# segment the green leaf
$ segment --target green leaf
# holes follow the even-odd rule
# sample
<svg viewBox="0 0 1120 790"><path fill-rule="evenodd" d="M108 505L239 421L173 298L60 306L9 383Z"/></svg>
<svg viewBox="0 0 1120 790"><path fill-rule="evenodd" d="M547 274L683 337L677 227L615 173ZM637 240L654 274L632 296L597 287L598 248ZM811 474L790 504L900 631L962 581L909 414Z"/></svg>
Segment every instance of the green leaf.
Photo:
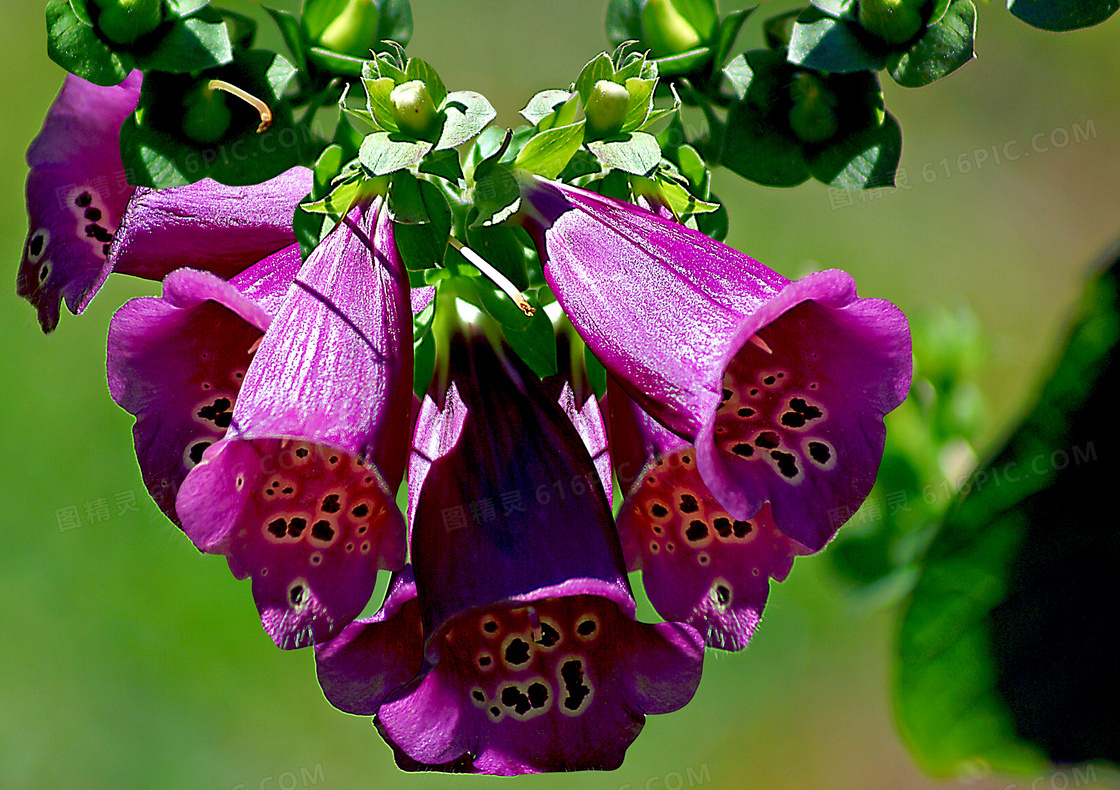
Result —
<svg viewBox="0 0 1120 790"><path fill-rule="evenodd" d="M1120 339L1120 261L1116 261L1086 289L1077 320L1057 364L1032 410L993 457L971 477L964 499L952 509L927 552L898 631L894 693L898 723L914 756L928 773L947 777L960 773L962 767L982 760L996 772L1042 776L1048 765L1101 760L1120 762L1120 714L1105 689L1115 686L1115 653L1112 640L1120 625L1115 602L1115 569L1120 561L1120 535L1113 512L1102 499L1115 484L1114 450L1120 437L1120 416L1115 407Z"/></svg>
<svg viewBox="0 0 1120 790"><path fill-rule="evenodd" d="M317 40L335 18L345 10L349 0L304 0L301 17L304 25L311 40Z"/></svg>
<svg viewBox="0 0 1120 790"><path fill-rule="evenodd" d="M394 221L394 238L405 266L411 270L434 268L442 263L446 251L452 223L451 211L446 199L437 186L425 180L418 180L408 172L401 172L394 177L389 199Z"/></svg>
<svg viewBox="0 0 1120 790"><path fill-rule="evenodd" d="M573 93L563 90L545 90L534 95L520 113L530 124L537 125L545 118L555 112L570 99Z"/></svg>
<svg viewBox="0 0 1120 790"><path fill-rule="evenodd" d="M635 131L643 126L652 108L653 93L658 81L657 79L628 78L624 83L630 98L629 107L621 128L622 133Z"/></svg>
<svg viewBox="0 0 1120 790"><path fill-rule="evenodd" d="M1040 29L1055 32L1064 32L1092 26L1103 22L1115 13L1120 6L1120 0L1008 0L1008 7L1012 14L1027 24Z"/></svg>
<svg viewBox="0 0 1120 790"><path fill-rule="evenodd" d="M642 176L650 176L661 161L661 149L652 135L642 132L635 132L617 139L591 141L586 146L594 154L604 169L617 169L629 173Z"/></svg>
<svg viewBox="0 0 1120 790"><path fill-rule="evenodd" d="M445 115L442 130L438 141L435 146L435 150L444 150L456 147L468 141L480 133L496 116L496 111L482 95L471 91L457 91L448 93L441 109Z"/></svg>
<svg viewBox="0 0 1120 790"><path fill-rule="evenodd" d="M309 61L322 68L332 73L353 77L361 77L365 61L318 46L313 46L306 50L306 56Z"/></svg>
<svg viewBox="0 0 1120 790"><path fill-rule="evenodd" d="M298 19L289 12L264 6L264 10L270 15L279 30L286 45L290 51L297 65L301 71L305 71L307 67L306 51L309 43L306 38L302 27Z"/></svg>
<svg viewBox="0 0 1120 790"><path fill-rule="evenodd" d="M657 181L660 193L662 197L677 216L683 216L714 211L720 208L719 204L706 202L699 200L680 184L669 179L659 178Z"/></svg>
<svg viewBox="0 0 1120 790"><path fill-rule="evenodd" d="M698 33L703 41L710 41L715 35L719 18L715 0L673 0L673 5Z"/></svg>
<svg viewBox="0 0 1120 790"><path fill-rule="evenodd" d="M605 369L602 364L588 347L584 344L584 364L588 380L597 398L602 399L606 393L607 389L607 374Z"/></svg>
<svg viewBox="0 0 1120 790"><path fill-rule="evenodd" d="M893 186L901 154L902 140L901 129L893 116L887 113L882 124L848 136L825 148L808 159L809 169L814 178L832 187L846 189L864 189Z"/></svg>
<svg viewBox="0 0 1120 790"><path fill-rule="evenodd" d="M509 279L518 289L523 291L529 288L526 252L514 228L506 225L490 226L475 226L468 223L467 234L467 245Z"/></svg>
<svg viewBox="0 0 1120 790"><path fill-rule="evenodd" d="M439 107L448 96L448 92L437 72L426 62L418 58L410 58L406 67L406 72L410 79L423 81L435 106Z"/></svg>
<svg viewBox="0 0 1120 790"><path fill-rule="evenodd" d="M48 34L47 49L49 57L61 67L74 74L98 85L106 86L117 85L125 79L131 70L133 60L126 54L118 54L100 38L94 28L82 22L68 0L48 0L46 8L46 19Z"/></svg>
<svg viewBox="0 0 1120 790"><path fill-rule="evenodd" d="M506 340L515 352L530 368L537 375L542 378L555 374L557 370L556 339L552 324L544 310L538 308L525 330L519 331L509 326L503 327Z"/></svg>
<svg viewBox="0 0 1120 790"><path fill-rule="evenodd" d="M717 68L722 64L734 46L742 27L749 16L756 10L757 6L747 8L733 12L724 17L720 24L717 39L715 43L713 57Z"/></svg>
<svg viewBox="0 0 1120 790"><path fill-rule="evenodd" d="M302 209L308 213L329 215L337 219L346 213L352 206L361 189L361 179L352 179L344 181L333 189L322 199L309 203L301 204Z"/></svg>
<svg viewBox="0 0 1120 790"><path fill-rule="evenodd" d="M414 345L414 392L418 398L422 399L425 395L431 382L435 367L436 345L433 332L428 331L419 336ZM432 307L430 304L426 310Z"/></svg>
<svg viewBox="0 0 1120 790"><path fill-rule="evenodd" d="M185 17L195 13L209 4L209 0L165 0L165 4L170 15Z"/></svg>
<svg viewBox="0 0 1120 790"><path fill-rule="evenodd" d="M363 67L361 79L367 96L367 107L377 126L385 131L398 132L399 128L393 115L390 95L396 84L390 77L376 77L371 65L368 61Z"/></svg>
<svg viewBox="0 0 1120 790"><path fill-rule="evenodd" d="M611 44L616 47L627 41L640 41L643 36L641 17L642 0L610 0L607 11L606 24L607 37Z"/></svg>
<svg viewBox="0 0 1120 790"><path fill-rule="evenodd" d="M661 76L672 76L686 74L702 66L712 58L713 50L707 46L703 46L655 60Z"/></svg>
<svg viewBox="0 0 1120 790"><path fill-rule="evenodd" d="M427 154L418 169L422 172L437 176L455 184L464 180L464 175L462 170L458 153L453 150L438 151L434 150Z"/></svg>
<svg viewBox="0 0 1120 790"><path fill-rule="evenodd" d="M472 193L474 204L478 211L478 217L473 224L479 226L499 223L518 210L521 199L519 184L511 168L504 164L494 164L481 176L477 176Z"/></svg>
<svg viewBox="0 0 1120 790"><path fill-rule="evenodd" d="M432 143L426 141L402 138L399 134L387 132L377 132L366 137L359 150L359 160L370 176L387 175L401 170L417 167L432 147Z"/></svg>
<svg viewBox="0 0 1120 790"><path fill-rule="evenodd" d="M515 161L519 167L539 174L546 178L554 179L561 172L583 143L585 121L581 121L565 126L551 128L532 137L524 146L518 154Z"/></svg>
<svg viewBox="0 0 1120 790"><path fill-rule="evenodd" d="M741 101L745 98L751 82L754 77L754 71L747 60L745 55L739 55L730 62L723 70L723 74L727 79L737 99Z"/></svg>
<svg viewBox="0 0 1120 790"><path fill-rule="evenodd" d="M858 25L825 16L815 9L810 9L803 14L793 28L787 57L789 62L811 69L839 73L847 73L868 70L876 71L885 68L887 57L882 50L870 48Z"/></svg>
<svg viewBox="0 0 1120 790"><path fill-rule="evenodd" d="M762 27L763 37L767 47L773 50L788 49L791 40L793 27L798 17L807 11L803 8L796 8L790 11L770 17L764 21Z"/></svg>
<svg viewBox="0 0 1120 790"><path fill-rule="evenodd" d="M177 21L168 31L151 53L143 56L135 54L136 65L146 71L155 70L170 73L181 73L196 72L224 65L232 61L233 51L224 20L210 8L197 16Z"/></svg>
<svg viewBox="0 0 1120 790"><path fill-rule="evenodd" d="M586 106L595 83L601 80L611 81L615 73L613 64L608 54L602 53L585 65L575 83L575 87L584 106Z"/></svg>
<svg viewBox="0 0 1120 790"><path fill-rule="evenodd" d="M733 104L729 110L719 163L750 181L769 186L795 186L807 180L810 175L801 145L789 136L787 120L783 117L788 111L788 104L775 103L771 98L780 91L788 90L790 67L785 61L782 53L763 50L754 50L747 53L743 61L734 60L724 72L734 73L738 84L736 90L742 92L743 98Z"/></svg>
<svg viewBox="0 0 1120 790"><path fill-rule="evenodd" d="M899 85L912 88L925 86L955 71L975 57L974 40L976 25L976 12L971 0L953 0L941 20L927 29L923 35L906 51L891 56L887 64L890 74Z"/></svg>
<svg viewBox="0 0 1120 790"><path fill-rule="evenodd" d="M716 203L717 207L715 211L694 214L694 218L698 229L706 235L718 241L724 241L729 231L729 216L726 206L721 203Z"/></svg>

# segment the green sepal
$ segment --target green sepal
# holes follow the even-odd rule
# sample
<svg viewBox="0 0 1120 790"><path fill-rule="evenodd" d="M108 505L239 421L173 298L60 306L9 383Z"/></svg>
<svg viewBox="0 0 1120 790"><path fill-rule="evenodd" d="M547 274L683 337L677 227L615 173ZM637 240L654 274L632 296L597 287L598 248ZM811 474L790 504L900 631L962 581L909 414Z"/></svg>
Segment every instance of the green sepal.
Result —
<svg viewBox="0 0 1120 790"><path fill-rule="evenodd" d="M889 52L882 44L865 32L857 23L828 16L816 7L811 7L803 12L794 26L790 40L787 58L790 63L811 69L836 73L848 73L866 70L877 71L886 67Z"/></svg>
<svg viewBox="0 0 1120 790"><path fill-rule="evenodd" d="M439 108L444 117L440 134L435 146L435 151L454 148L467 142L479 134L496 116L496 112L483 95L471 91L457 91L446 94Z"/></svg>
<svg viewBox="0 0 1120 790"><path fill-rule="evenodd" d="M605 53L601 53L585 65L575 82L575 88L583 105L586 105L596 82L603 80L613 81L616 69L610 57Z"/></svg>
<svg viewBox="0 0 1120 790"><path fill-rule="evenodd" d="M537 126L547 117L559 111L569 100L575 94L565 90L544 90L534 95L520 113L530 124Z"/></svg>
<svg viewBox="0 0 1120 790"><path fill-rule="evenodd" d="M534 136L522 147L515 160L518 167L551 179L556 178L583 143L585 122L583 120L564 126L551 128Z"/></svg>
<svg viewBox="0 0 1120 790"><path fill-rule="evenodd" d="M587 147L594 155L604 169L616 169L639 176L650 176L656 169L661 160L661 150L653 135L643 132L636 132L611 139L587 142Z"/></svg>
<svg viewBox="0 0 1120 790"><path fill-rule="evenodd" d="M971 0L952 0L940 20L926 29L922 35L906 51L891 55L887 64L888 70L894 80L900 85L913 88L925 86L957 70L975 57L974 42L976 27L976 10Z"/></svg>

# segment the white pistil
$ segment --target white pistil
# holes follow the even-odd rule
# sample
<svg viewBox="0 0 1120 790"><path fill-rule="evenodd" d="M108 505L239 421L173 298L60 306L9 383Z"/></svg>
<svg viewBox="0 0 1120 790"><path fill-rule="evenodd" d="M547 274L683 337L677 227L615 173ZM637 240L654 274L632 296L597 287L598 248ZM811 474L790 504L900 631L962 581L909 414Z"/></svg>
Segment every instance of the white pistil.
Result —
<svg viewBox="0 0 1120 790"><path fill-rule="evenodd" d="M772 355L773 351L763 339L757 334L755 334L750 337L748 341L768 355Z"/></svg>
<svg viewBox="0 0 1120 790"><path fill-rule="evenodd" d="M240 88L222 80L212 79L207 86L210 90L220 90L228 93L248 103L260 114L261 122L256 130L258 134L262 133L270 127L273 121L273 115L271 110L265 102Z"/></svg>
<svg viewBox="0 0 1120 790"><path fill-rule="evenodd" d="M469 248L461 243L458 239L452 237L448 240L464 257L481 271L499 287L506 295L510 297L524 314L531 317L535 314L535 309L520 292L513 283L494 267Z"/></svg>

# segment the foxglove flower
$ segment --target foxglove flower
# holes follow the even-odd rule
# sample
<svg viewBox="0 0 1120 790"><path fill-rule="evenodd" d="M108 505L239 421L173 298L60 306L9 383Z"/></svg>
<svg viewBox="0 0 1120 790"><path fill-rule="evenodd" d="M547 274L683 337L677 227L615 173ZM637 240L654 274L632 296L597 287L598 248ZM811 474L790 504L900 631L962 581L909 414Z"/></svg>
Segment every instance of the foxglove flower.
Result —
<svg viewBox="0 0 1120 790"><path fill-rule="evenodd" d="M276 309L298 271L301 262L298 246L293 245L257 263L230 281L197 269L178 269L163 280L163 296L129 300L114 316L109 326L107 371L110 392L115 402L137 418L133 433L144 483L163 512L178 525L175 498L188 472L201 461L204 450L225 436L247 370Z"/></svg>
<svg viewBox="0 0 1120 790"><path fill-rule="evenodd" d="M359 204L307 260L255 352L224 438L208 448L182 484L175 505L185 532L202 551L225 555L236 578L252 577L253 593L266 631L283 649L305 646L333 638L360 613L372 593L378 568L399 569L405 560L404 521L393 500L407 461L412 397L411 317L407 278L393 242L391 221L380 199Z"/></svg>
<svg viewBox="0 0 1120 790"><path fill-rule="evenodd" d="M734 651L745 648L758 624L768 595L770 579L784 581L796 555L812 553L775 527L768 503L750 520L737 519L720 506L701 479L696 465L697 449L650 418L612 381L607 381L611 457L625 497L616 522L629 570L641 570L647 595L658 612L668 620L688 623L705 636L706 645Z"/></svg>
<svg viewBox="0 0 1120 790"><path fill-rule="evenodd" d="M617 768L648 713L668 712L684 705L692 697L701 674L703 642L692 628L678 624L638 624L610 513L588 453L567 417L518 360L497 355L485 339L455 336L451 345L448 379L425 398L418 417L409 477L412 559L424 639L424 660L420 675L377 706L384 687L379 669L371 672L370 695L362 710L377 709L379 731L397 751L399 766L509 775L544 771ZM362 681L337 662L320 652L319 671L329 700L339 699L343 689L360 688Z"/></svg>
<svg viewBox="0 0 1120 790"><path fill-rule="evenodd" d="M119 149L119 133L122 122L136 108L143 74L136 70L117 86L101 87L69 74L48 113L42 129L27 151L28 175L26 190L29 231L17 277L17 293L35 305L43 332L51 332L57 325L63 297L72 313L81 313L109 273L107 260L115 231L133 190L127 181Z"/></svg>
<svg viewBox="0 0 1120 790"><path fill-rule="evenodd" d="M822 547L871 490L884 447L884 415L900 404L908 392L911 370L909 330L903 314L887 301L857 297L853 278L839 270L820 272L793 283L733 249L644 209L572 187L535 180L524 183L523 220L540 248L545 278L577 331L618 383L656 420L696 447L698 469L707 487L733 518L752 519L769 500L774 521L787 535L813 551Z"/></svg>

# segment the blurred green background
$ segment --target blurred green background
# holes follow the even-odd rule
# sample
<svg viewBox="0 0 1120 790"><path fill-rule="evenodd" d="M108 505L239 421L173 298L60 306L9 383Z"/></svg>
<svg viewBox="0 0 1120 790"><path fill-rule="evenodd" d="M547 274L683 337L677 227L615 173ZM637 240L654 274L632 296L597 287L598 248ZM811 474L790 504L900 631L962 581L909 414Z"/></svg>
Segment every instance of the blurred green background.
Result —
<svg viewBox="0 0 1120 790"><path fill-rule="evenodd" d="M488 786L495 779L401 774L367 719L338 713L321 697L309 651L279 652L261 629L246 583L233 581L222 558L202 557L147 501L131 447L131 418L111 404L104 378L105 334L112 311L130 296L156 292L153 284L114 277L80 319L65 313L55 334L42 337L32 308L14 296L14 278L26 229L23 206L24 152L62 81L62 71L46 58L42 0L4 0L0 10L0 67L13 91L0 131L0 244L9 282L0 309L5 347L0 492L6 541L0 555L0 781L2 788L430 788ZM720 172L715 187L732 212L730 243L790 277L815 268L841 267L855 274L862 295L888 298L912 314L936 304L972 306L983 323L991 353L981 384L993 411L983 446L995 441L1027 404L1089 266L1120 232L1120 19L1074 34L1054 35L1027 28L996 2L979 8L978 59L944 81L915 92L886 83L887 105L903 126L906 187L868 199L811 183L790 191L757 187ZM805 558L771 595L764 623L744 654L710 653L696 700L677 714L652 717L618 772L520 778L524 787L660 788L848 788L859 790L944 787L919 775L894 730L889 697L891 642L897 611L857 604L819 558ZM433 62L451 89L475 89L489 97L507 126L534 91L566 85L604 45L604 0L552 3L523 0L413 0L416 30L410 53ZM1104 767L1019 778L989 776L981 765L964 783L976 788L1120 786ZM753 19L741 45L758 46L759 22ZM70 510L76 508L81 526L63 530ZM792 4L770 3L762 11L776 13ZM1075 126L1089 137L1074 142Z"/></svg>

